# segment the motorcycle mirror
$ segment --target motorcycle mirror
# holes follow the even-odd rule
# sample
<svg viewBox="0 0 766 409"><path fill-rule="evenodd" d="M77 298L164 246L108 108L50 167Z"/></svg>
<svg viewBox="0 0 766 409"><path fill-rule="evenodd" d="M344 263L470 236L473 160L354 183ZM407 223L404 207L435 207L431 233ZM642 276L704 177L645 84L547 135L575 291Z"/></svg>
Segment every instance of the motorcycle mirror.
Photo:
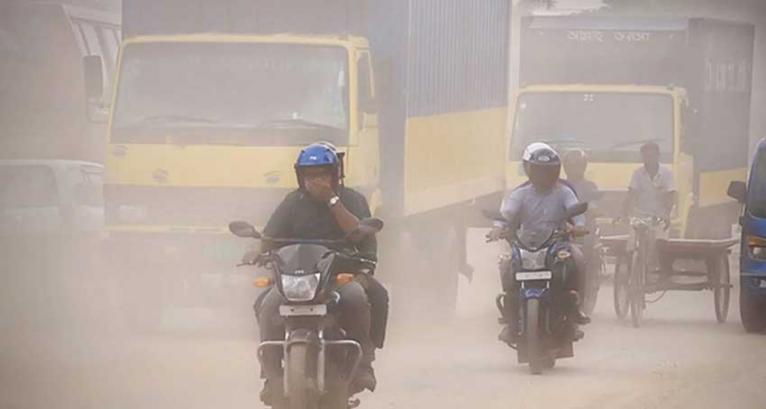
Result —
<svg viewBox="0 0 766 409"><path fill-rule="evenodd" d="M584 214L588 209L588 202L578 202L578 203L568 207L566 210L567 219Z"/></svg>
<svg viewBox="0 0 766 409"><path fill-rule="evenodd" d="M229 228L230 232L239 237L259 239L263 236L249 223L242 221L234 221L229 224Z"/></svg>
<svg viewBox="0 0 766 409"><path fill-rule="evenodd" d="M500 211L496 210L492 210L484 209L482 213L484 217L490 220L503 222L507 222Z"/></svg>

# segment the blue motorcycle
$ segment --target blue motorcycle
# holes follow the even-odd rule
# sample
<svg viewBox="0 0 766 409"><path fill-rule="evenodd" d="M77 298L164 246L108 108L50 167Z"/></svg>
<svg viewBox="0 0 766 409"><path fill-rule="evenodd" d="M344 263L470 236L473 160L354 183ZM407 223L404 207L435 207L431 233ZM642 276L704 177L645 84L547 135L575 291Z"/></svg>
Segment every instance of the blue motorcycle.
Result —
<svg viewBox="0 0 766 409"><path fill-rule="evenodd" d="M568 317L566 297L570 296L564 289L563 283L568 279L572 262L568 244L574 235L587 234L581 231L568 231L533 227L515 231L500 214L485 213L486 216L498 223L498 229L503 229L508 233L502 236L510 246L510 251L501 257L501 274L504 292L496 298L497 307L501 314L501 323L508 323L508 319L515 321L513 338L517 342L508 344L517 351L519 364L529 364L531 374L540 374L543 370L553 368L557 359L573 357L573 331L576 326ZM567 209L565 221L587 212L587 203L580 203ZM506 305L509 300L518 300L517 305ZM511 291L517 297L509 297Z"/></svg>

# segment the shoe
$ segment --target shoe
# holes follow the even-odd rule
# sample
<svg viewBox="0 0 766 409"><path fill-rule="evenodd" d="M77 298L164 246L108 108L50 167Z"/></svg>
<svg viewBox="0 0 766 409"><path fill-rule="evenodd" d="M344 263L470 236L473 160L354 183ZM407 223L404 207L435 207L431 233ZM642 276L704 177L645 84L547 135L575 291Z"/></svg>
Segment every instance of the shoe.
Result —
<svg viewBox="0 0 766 409"><path fill-rule="evenodd" d="M499 340L513 347L517 343L515 331L513 331L509 325L504 325L498 337Z"/></svg>
<svg viewBox="0 0 766 409"><path fill-rule="evenodd" d="M362 392L366 389L372 392L376 389L377 382L374 371L370 363L362 363L359 367L357 373L353 382L351 386L351 395Z"/></svg>
<svg viewBox="0 0 766 409"><path fill-rule="evenodd" d="M583 325L589 324L591 321L590 317L578 308L576 308L573 314L573 320L576 324Z"/></svg>
<svg viewBox="0 0 766 409"><path fill-rule="evenodd" d="M585 333L581 330L579 328L575 328L573 331L573 336L572 334L573 341L578 341L583 339L585 335Z"/></svg>
<svg viewBox="0 0 766 409"><path fill-rule="evenodd" d="M272 397L273 393L272 389L270 385L270 381L268 379L264 381L264 384L259 396L260 396L260 400L267 406L271 406L272 402Z"/></svg>

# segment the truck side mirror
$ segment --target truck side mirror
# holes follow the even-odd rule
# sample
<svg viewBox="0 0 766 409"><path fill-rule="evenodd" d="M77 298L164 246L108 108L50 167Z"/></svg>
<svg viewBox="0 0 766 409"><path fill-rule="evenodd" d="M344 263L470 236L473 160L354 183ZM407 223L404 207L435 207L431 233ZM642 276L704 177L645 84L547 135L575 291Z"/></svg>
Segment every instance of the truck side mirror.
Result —
<svg viewBox="0 0 766 409"><path fill-rule="evenodd" d="M727 191L727 195L732 198L743 204L746 202L747 192L747 187L745 182L739 181L731 181Z"/></svg>
<svg viewBox="0 0 766 409"><path fill-rule="evenodd" d="M100 100L103 96L104 87L103 84L104 80L103 69L103 65L101 56L95 55L90 55L83 57L85 91L86 95L89 100Z"/></svg>

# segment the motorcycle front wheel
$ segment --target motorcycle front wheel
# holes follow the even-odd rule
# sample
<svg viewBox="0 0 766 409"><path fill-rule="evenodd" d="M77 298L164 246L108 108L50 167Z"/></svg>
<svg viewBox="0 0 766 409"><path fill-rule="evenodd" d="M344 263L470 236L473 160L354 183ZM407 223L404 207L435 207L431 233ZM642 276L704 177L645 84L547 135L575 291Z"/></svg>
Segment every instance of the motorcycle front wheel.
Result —
<svg viewBox="0 0 766 409"><path fill-rule="evenodd" d="M313 379L309 370L309 365L311 361L311 354L309 344L294 344L290 348L285 360L285 369L288 380L286 395L288 405L286 409L318 409L318 399L315 379Z"/></svg>
<svg viewBox="0 0 766 409"><path fill-rule="evenodd" d="M540 320L540 300L536 299L528 299L526 307L525 328L527 356L528 357L530 372L535 375L541 374L546 365Z"/></svg>

